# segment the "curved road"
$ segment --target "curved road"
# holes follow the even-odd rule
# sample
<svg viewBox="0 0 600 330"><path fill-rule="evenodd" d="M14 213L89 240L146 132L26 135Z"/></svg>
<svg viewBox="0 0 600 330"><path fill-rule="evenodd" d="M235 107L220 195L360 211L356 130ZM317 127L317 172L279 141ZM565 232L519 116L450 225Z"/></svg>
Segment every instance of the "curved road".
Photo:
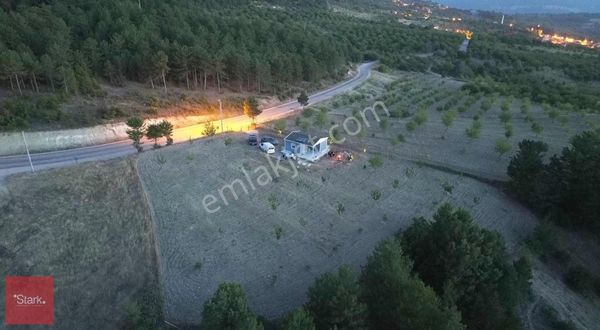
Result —
<svg viewBox="0 0 600 330"><path fill-rule="evenodd" d="M68 166L82 162L104 160L134 154L135 150L128 139L111 143L79 148L48 152L31 154L33 165L35 170ZM364 82L369 78L374 62L362 64L359 68L358 73L353 78L320 92L310 95L310 104L322 102L352 89ZM27 155L0 156L0 178L15 173L31 171ZM297 101L291 101L265 110L256 119L256 123L264 123L288 116L301 109ZM175 130L173 136L175 143L179 143L202 137L203 124L180 128ZM230 117L223 120L224 131L244 131L248 129L251 123L248 117L244 116ZM219 132L221 125L220 121L213 122ZM146 148L150 148L151 142L146 142Z"/></svg>

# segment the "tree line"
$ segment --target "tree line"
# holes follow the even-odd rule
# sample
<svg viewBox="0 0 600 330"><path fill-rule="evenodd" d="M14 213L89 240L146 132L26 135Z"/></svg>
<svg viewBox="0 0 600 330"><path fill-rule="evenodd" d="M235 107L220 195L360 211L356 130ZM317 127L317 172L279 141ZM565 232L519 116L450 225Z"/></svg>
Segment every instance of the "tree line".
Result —
<svg viewBox="0 0 600 330"><path fill-rule="evenodd" d="M538 103L546 103L569 110L582 110L600 112L600 97L594 85L600 78L600 57L592 51L579 53L560 50L553 46L544 46L530 36L504 35L500 32L489 33L478 31L471 42L467 55L460 55L436 67L432 70L470 80L464 88L472 92L498 93L520 97L529 98Z"/></svg>
<svg viewBox="0 0 600 330"><path fill-rule="evenodd" d="M511 160L507 170L511 179L510 186L517 197L542 215L560 224L568 227L590 229L597 233L600 229L600 130L584 132L573 137L569 146L565 147L559 155L548 156L548 145L540 141L524 140L519 143L519 151Z"/></svg>
<svg viewBox="0 0 600 330"><path fill-rule="evenodd" d="M223 283L203 307L201 329L284 329L288 330L337 329L520 329L519 319L514 315L514 308L528 299L531 274L530 264L525 257L513 262L508 256L504 243L499 234L478 227L467 211L446 204L439 208L432 221L421 218L415 219L413 225L393 238L382 242L378 245L359 275L347 266L340 267L338 271L322 274L307 291L308 301L299 309L292 312L284 319L272 322L256 316L252 311L242 287L235 283Z"/></svg>

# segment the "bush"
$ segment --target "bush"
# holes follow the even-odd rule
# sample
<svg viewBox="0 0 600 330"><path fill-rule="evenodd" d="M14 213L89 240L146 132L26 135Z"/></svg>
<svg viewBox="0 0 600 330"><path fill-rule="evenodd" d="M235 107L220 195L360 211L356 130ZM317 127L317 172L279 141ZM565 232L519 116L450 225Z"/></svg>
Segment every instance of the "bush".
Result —
<svg viewBox="0 0 600 330"><path fill-rule="evenodd" d="M302 116L306 118L312 117L315 112L316 111L312 108L307 108L302 112Z"/></svg>
<svg viewBox="0 0 600 330"><path fill-rule="evenodd" d="M369 159L369 164L374 168L378 168L382 166L383 166L383 160L380 155L376 155Z"/></svg>
<svg viewBox="0 0 600 330"><path fill-rule="evenodd" d="M580 266L576 266L569 269L565 275L564 280L568 287L577 292L582 293L588 293L594 290L595 279L593 274L585 268Z"/></svg>
<svg viewBox="0 0 600 330"><path fill-rule="evenodd" d="M480 121L478 120L474 120L469 128L467 128L465 132L468 137L472 139L475 139L480 137L481 131L482 126Z"/></svg>
<svg viewBox="0 0 600 330"><path fill-rule="evenodd" d="M285 120L277 120L274 125L274 129L280 132L281 133L286 130L287 126L287 125Z"/></svg>
<svg viewBox="0 0 600 330"><path fill-rule="evenodd" d="M526 244L529 249L536 255L543 258L553 250L557 242L557 238L555 232L549 224L543 224L536 227L533 232L531 236L526 240Z"/></svg>
<svg viewBox="0 0 600 330"><path fill-rule="evenodd" d="M371 195L372 199L376 201L380 199L382 195L382 194L380 190L373 190L371 193Z"/></svg>
<svg viewBox="0 0 600 330"><path fill-rule="evenodd" d="M212 136L216 135L217 131L217 129L215 125L211 122L206 122L203 129L203 134L207 136Z"/></svg>

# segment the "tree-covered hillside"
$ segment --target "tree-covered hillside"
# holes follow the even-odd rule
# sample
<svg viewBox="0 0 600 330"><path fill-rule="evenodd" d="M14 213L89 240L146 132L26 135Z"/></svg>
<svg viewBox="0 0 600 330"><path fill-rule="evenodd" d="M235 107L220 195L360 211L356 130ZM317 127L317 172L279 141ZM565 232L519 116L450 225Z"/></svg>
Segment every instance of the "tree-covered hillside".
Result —
<svg viewBox="0 0 600 330"><path fill-rule="evenodd" d="M407 27L384 17L375 21L369 21L338 14L329 9L330 4L323 0L306 1L276 0L266 2L243 0L215 1L181 0L130 0L84 1L66 0L62 1L4 1L0 14L0 87L10 91L8 95L35 95L46 92L59 92L63 97L75 94L102 95L101 85L105 82L118 87L129 81L140 82L149 87L166 90L174 84L188 89L227 88L237 91L265 92L279 95L291 85L301 82L317 82L326 78L338 78L345 74L347 63L378 59L393 67L408 69L426 69L432 59L414 56L418 53L453 53L460 40L459 36L430 29ZM4 105L5 111L0 116L0 127L7 129L25 127L33 120L61 120L59 115L36 114L36 107L11 104Z"/></svg>
<svg viewBox="0 0 600 330"><path fill-rule="evenodd" d="M171 81L186 85L203 86L210 83L220 88L225 82L238 89L270 90L282 84L301 80L314 81L325 77L336 76L348 61L361 61L369 51L382 55L387 61L398 62L402 54L449 47L453 49L455 41L450 36L394 25L370 24L346 17L338 17L321 8L320 1L313 1L314 5L297 6L292 0L290 9L282 9L276 6L240 0L218 3L207 1L161 1L157 0L135 1L67 1L11 6L0 13L0 23L4 28L0 32L1 72L4 85L16 90L29 88L37 91L44 85L69 92L95 93L97 78L102 78L117 86L128 80L146 82L152 85L164 85Z"/></svg>

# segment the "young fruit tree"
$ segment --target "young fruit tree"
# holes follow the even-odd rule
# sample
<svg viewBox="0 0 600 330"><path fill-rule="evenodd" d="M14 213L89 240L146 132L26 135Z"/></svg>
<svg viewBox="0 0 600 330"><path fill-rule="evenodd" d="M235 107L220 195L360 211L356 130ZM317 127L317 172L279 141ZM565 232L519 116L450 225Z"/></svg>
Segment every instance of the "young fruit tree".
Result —
<svg viewBox="0 0 600 330"><path fill-rule="evenodd" d="M213 136L216 134L217 130L216 126L211 122L207 122L204 126L203 133L204 135L209 136Z"/></svg>
<svg viewBox="0 0 600 330"><path fill-rule="evenodd" d="M444 125L446 128L442 136L442 139L445 139L445 136L448 130L453 124L456 116L456 112L454 111L446 111L442 116L442 121Z"/></svg>
<svg viewBox="0 0 600 330"><path fill-rule="evenodd" d="M495 151L499 154L499 158L502 158L502 156L511 150L511 145L508 139L500 139L496 142Z"/></svg>

